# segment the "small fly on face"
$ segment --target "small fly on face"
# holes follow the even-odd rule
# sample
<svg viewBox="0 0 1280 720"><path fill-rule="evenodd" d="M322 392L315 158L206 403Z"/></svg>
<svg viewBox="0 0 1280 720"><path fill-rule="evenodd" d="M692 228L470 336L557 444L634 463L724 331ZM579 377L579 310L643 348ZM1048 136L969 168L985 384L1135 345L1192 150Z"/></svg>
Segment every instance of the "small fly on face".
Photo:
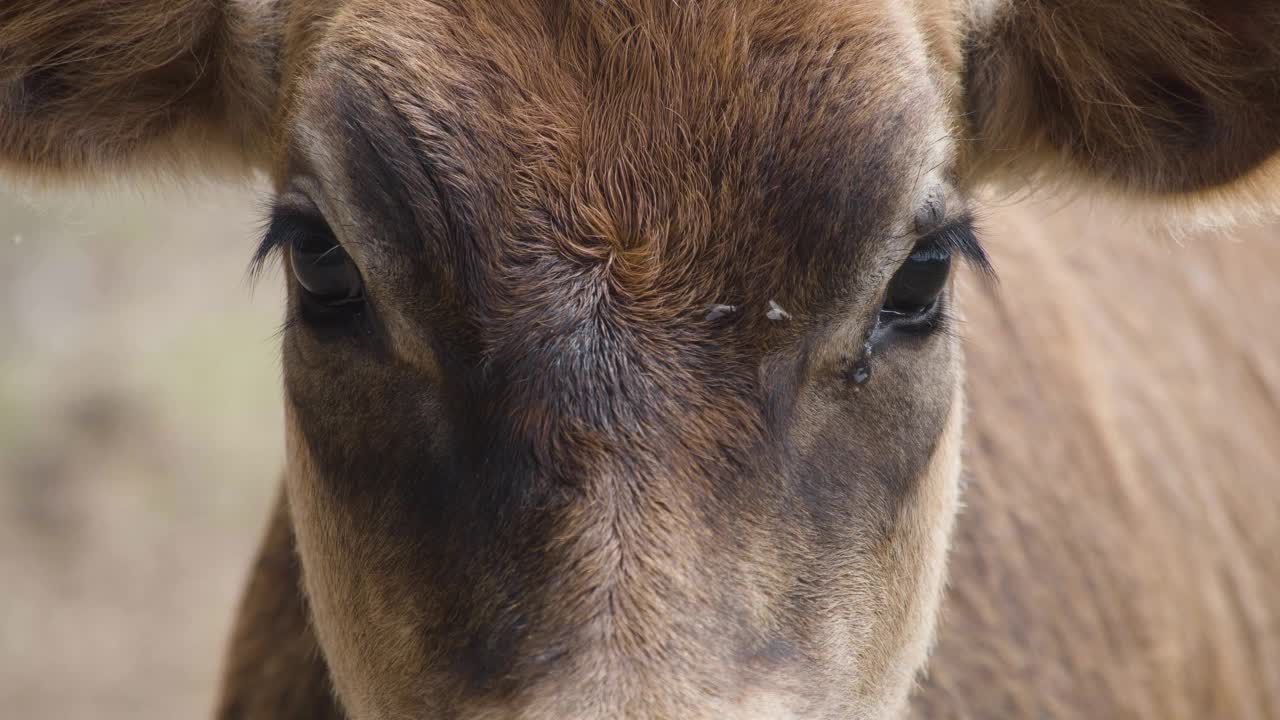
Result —
<svg viewBox="0 0 1280 720"><path fill-rule="evenodd" d="M791 314L785 310L774 300L770 300L767 315L768 319L776 322L791 320Z"/></svg>

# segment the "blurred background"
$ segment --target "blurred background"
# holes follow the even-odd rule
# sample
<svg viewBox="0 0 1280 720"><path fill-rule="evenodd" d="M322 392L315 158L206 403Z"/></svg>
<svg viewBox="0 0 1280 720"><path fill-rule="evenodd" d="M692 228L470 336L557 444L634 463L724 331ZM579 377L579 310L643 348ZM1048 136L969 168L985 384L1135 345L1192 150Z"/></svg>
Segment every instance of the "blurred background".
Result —
<svg viewBox="0 0 1280 720"><path fill-rule="evenodd" d="M269 271L251 293L244 273L258 234L258 197L253 188L200 187L144 193L103 190L31 194L0 184L0 716L17 720L146 720L208 717L223 645L280 469L283 441L276 334L281 310L279 273Z"/></svg>

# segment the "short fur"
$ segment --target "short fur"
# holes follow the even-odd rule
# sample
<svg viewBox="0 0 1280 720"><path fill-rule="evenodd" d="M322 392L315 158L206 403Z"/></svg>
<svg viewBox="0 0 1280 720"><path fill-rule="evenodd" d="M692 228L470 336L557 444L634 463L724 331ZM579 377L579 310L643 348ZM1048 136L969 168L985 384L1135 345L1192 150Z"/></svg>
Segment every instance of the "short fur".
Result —
<svg viewBox="0 0 1280 720"><path fill-rule="evenodd" d="M977 3L970 20L977 28L965 42L965 108L974 142L969 155L973 173L1012 172L1043 179L1068 170L1074 177L1137 195L1203 193L1232 186L1259 170L1280 146L1280 50L1274 40L1280 33L1280 9L1267 0L1221 3L1180 0L1102 0L1086 3L1029 2Z"/></svg>
<svg viewBox="0 0 1280 720"><path fill-rule="evenodd" d="M999 293L971 284L965 298L971 416L965 462L968 477L951 560L951 584L917 709L920 718L1273 718L1280 715L1280 501L1280 338L1270 318L1280 309L1280 297L1268 290L1280 269L1280 247L1269 227L1239 232L1239 243L1198 236L1181 248L1104 208L1045 203L992 214L988 244L1002 273Z"/></svg>
<svg viewBox="0 0 1280 720"><path fill-rule="evenodd" d="M190 161L229 170L260 162L266 149L266 134L279 82L277 56L283 6L264 0L156 0L148 2L103 2L99 0L17 0L0 6L0 166L37 180L175 167Z"/></svg>
<svg viewBox="0 0 1280 720"><path fill-rule="evenodd" d="M304 213L340 241L365 277L365 310L337 324L318 320L293 282L284 350L289 452L284 488L233 637L219 720L283 717L403 718L901 717L931 644L958 500L963 360L955 328L900 337L880 332L883 289L919 237L920 203L944 198L951 222L973 210L979 184L999 176L1069 177L1147 197L1237 197L1266 180L1280 137L1280 19L1268 3L813 0L576 1L270 0L195 2L19 0L0 9L0 163L29 177L95 174L193 157L268 167L285 213L264 247L289 247L290 218ZM1007 280L1001 297L955 293L971 310L970 482L936 657L914 708L929 717L1269 717L1278 710L1277 510L1274 330L1222 316L1224 288L1256 293L1277 271L1265 247L1242 268L1206 252L1204 271L1148 279L1142 252L1102 246L1087 273L1033 228L998 256ZM1156 294L1169 324L1139 322L1127 309ZM1221 377L1212 394L1167 391L1202 376ZM1216 343L1203 348L1168 327L1193 328ZM1222 398L1254 396L1231 414Z"/></svg>

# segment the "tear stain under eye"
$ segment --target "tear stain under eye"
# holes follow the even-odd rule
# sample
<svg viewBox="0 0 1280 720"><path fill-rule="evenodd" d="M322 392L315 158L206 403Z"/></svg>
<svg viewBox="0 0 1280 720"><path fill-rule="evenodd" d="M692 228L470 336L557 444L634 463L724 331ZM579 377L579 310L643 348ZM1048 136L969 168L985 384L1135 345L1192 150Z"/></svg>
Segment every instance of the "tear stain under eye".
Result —
<svg viewBox="0 0 1280 720"><path fill-rule="evenodd" d="M873 347L871 341L864 342L862 355L845 370L846 378L856 386L861 386L866 384L871 379L872 373L872 362Z"/></svg>
<svg viewBox="0 0 1280 720"><path fill-rule="evenodd" d="M873 336L875 331L874 329L865 336L861 355L851 363L846 362L846 366L843 371L846 378L856 386L862 386L870 381L872 374ZM770 300L767 316L770 321L778 322L790 320L792 316L774 300ZM717 308L728 307L731 311L737 309L730 306L712 306L711 310L714 314ZM710 312L707 319L712 319Z"/></svg>

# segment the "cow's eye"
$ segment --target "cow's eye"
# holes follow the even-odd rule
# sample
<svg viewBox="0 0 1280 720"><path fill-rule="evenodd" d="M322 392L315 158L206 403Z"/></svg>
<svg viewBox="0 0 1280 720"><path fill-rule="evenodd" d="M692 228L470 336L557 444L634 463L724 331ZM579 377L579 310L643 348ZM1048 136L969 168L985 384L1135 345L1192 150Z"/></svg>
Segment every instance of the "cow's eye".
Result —
<svg viewBox="0 0 1280 720"><path fill-rule="evenodd" d="M289 247L292 272L308 299L326 306L344 306L359 303L363 298L363 284L359 271L345 250L330 235L317 233L306 233L295 237Z"/></svg>
<svg viewBox="0 0 1280 720"><path fill-rule="evenodd" d="M938 300L946 286L951 267L951 251L942 243L928 238L917 245L910 256L890 281L881 310L882 322L906 322L926 320L933 316L938 305Z"/></svg>

